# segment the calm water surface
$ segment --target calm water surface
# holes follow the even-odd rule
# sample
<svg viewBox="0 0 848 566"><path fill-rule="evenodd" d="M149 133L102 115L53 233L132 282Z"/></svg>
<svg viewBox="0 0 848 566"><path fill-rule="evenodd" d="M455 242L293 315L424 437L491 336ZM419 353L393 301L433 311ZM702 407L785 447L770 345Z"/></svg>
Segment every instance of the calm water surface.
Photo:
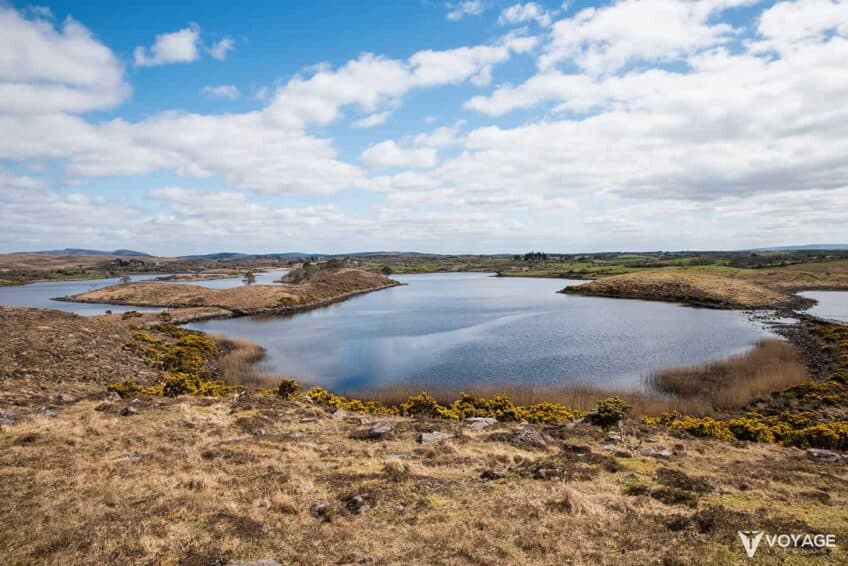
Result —
<svg viewBox="0 0 848 566"><path fill-rule="evenodd" d="M47 281L18 286L0 287L0 305L48 308L84 315L103 315L107 309L117 314L131 310L146 312L157 312L163 309L156 307L138 307L122 305L75 303L52 300L58 297L69 296L120 283L118 278L74 281ZM168 282L191 284L217 289L229 288L244 285L240 276L222 279L204 281ZM289 269L256 273L256 284L275 284ZM132 275L131 280L135 282L154 280L171 274L158 274Z"/></svg>
<svg viewBox="0 0 848 566"><path fill-rule="evenodd" d="M451 274L395 276L407 285L367 294L324 308L285 317L247 317L193 323L190 328L249 339L267 348L266 368L271 372L292 376L342 392L412 382L424 386L515 385L524 384L546 386L575 382L620 386L639 386L641 376L655 369L713 359L744 350L769 332L739 312L690 308L670 303L571 296L555 293L565 285L582 283L564 280L490 277L486 274Z"/></svg>
<svg viewBox="0 0 848 566"><path fill-rule="evenodd" d="M818 301L818 303L805 312L823 318L848 322L848 292L844 291L808 291L799 293L798 295Z"/></svg>

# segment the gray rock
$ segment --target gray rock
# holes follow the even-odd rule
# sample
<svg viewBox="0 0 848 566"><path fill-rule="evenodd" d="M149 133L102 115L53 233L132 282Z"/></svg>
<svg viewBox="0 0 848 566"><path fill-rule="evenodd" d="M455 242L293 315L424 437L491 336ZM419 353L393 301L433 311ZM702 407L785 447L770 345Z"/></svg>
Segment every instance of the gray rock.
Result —
<svg viewBox="0 0 848 566"><path fill-rule="evenodd" d="M497 423L497 419L488 417L473 417L465 419L465 423L466 422L470 424L470 429L474 431L479 431L484 429Z"/></svg>
<svg viewBox="0 0 848 566"><path fill-rule="evenodd" d="M68 394L59 394L56 398L57 402L64 403L72 403L76 401L76 399L72 396Z"/></svg>
<svg viewBox="0 0 848 566"><path fill-rule="evenodd" d="M490 469L481 473L480 478L484 480L490 480L488 481L500 479L506 476L506 473L500 470Z"/></svg>
<svg viewBox="0 0 848 566"><path fill-rule="evenodd" d="M544 480L549 479L553 479L561 477L561 472L554 468L538 468L534 473L534 478Z"/></svg>
<svg viewBox="0 0 848 566"><path fill-rule="evenodd" d="M138 410L134 407L130 406L128 406L121 409L120 414L122 416L131 416L136 415L138 414Z"/></svg>
<svg viewBox="0 0 848 566"><path fill-rule="evenodd" d="M510 441L513 445L524 448L547 448L548 444L539 431L531 428L517 430L511 437Z"/></svg>
<svg viewBox="0 0 848 566"><path fill-rule="evenodd" d="M314 517L319 518L328 517L330 513L330 507L328 502L324 501L319 501L310 506L310 512Z"/></svg>
<svg viewBox="0 0 848 566"><path fill-rule="evenodd" d="M347 411L340 409L338 410L337 410L333 413L331 418L334 420L341 420L345 419L348 415Z"/></svg>
<svg viewBox="0 0 848 566"><path fill-rule="evenodd" d="M349 512L356 514L363 514L369 510L370 506L366 502L364 498L360 495L355 495L347 500L346 507Z"/></svg>
<svg viewBox="0 0 848 566"><path fill-rule="evenodd" d="M452 433L438 432L429 432L421 433L418 437L418 442L422 444L430 444L440 442L455 437Z"/></svg>
<svg viewBox="0 0 848 566"><path fill-rule="evenodd" d="M0 409L0 426L10 426L14 424L15 420L15 416L13 413Z"/></svg>
<svg viewBox="0 0 848 566"><path fill-rule="evenodd" d="M110 401L118 401L122 398L120 396L117 392L111 391L106 395L106 399Z"/></svg>
<svg viewBox="0 0 848 566"><path fill-rule="evenodd" d="M380 421L367 428L356 431L352 434L352 438L367 440L379 440L387 438L394 434L395 430L395 426L391 423L386 421Z"/></svg>
<svg viewBox="0 0 848 566"><path fill-rule="evenodd" d="M848 456L830 450L809 448L806 452L807 457L814 460L822 462L843 462L848 463Z"/></svg>
<svg viewBox="0 0 848 566"><path fill-rule="evenodd" d="M36 411L40 414L50 417L55 417L57 416L57 412L51 408L47 407L41 407Z"/></svg>
<svg viewBox="0 0 848 566"><path fill-rule="evenodd" d="M640 455L648 457L652 457L660 459L670 459L673 454L671 450L667 449L656 449L649 447L640 450Z"/></svg>

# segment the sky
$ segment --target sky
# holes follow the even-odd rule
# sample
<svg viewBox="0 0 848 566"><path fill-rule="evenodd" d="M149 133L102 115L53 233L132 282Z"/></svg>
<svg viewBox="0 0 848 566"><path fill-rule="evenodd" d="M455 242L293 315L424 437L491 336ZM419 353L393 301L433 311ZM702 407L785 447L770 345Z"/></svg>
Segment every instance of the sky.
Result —
<svg viewBox="0 0 848 566"><path fill-rule="evenodd" d="M130 248L164 256L220 251L338 253L385 250L445 253L500 253L736 249L791 244L848 243L848 0L630 0L591 2L432 1L143 2L81 1L30 4L0 2L0 252L78 247L103 249Z"/></svg>

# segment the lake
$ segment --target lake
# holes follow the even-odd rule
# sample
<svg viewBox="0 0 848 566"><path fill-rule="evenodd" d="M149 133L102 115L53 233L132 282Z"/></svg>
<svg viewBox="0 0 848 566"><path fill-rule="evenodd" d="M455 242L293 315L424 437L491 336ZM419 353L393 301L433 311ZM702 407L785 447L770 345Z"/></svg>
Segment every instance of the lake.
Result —
<svg viewBox="0 0 848 566"><path fill-rule="evenodd" d="M693 308L671 303L559 295L557 290L583 281L525 278L500 278L474 273L393 276L405 285L355 297L344 302L290 316L259 316L196 322L187 327L251 340L266 348L265 368L276 374L291 376L341 393L411 382L424 387L464 388L471 385L512 386L518 385L551 386L578 382L621 387L639 386L642 377L654 370L674 365L697 363L744 351L770 332L741 312Z"/></svg>
<svg viewBox="0 0 848 566"><path fill-rule="evenodd" d="M806 291L797 294L803 297L816 300L818 303L805 312L809 314L823 318L841 321L848 322L848 292L844 291Z"/></svg>
<svg viewBox="0 0 848 566"><path fill-rule="evenodd" d="M52 300L58 297L69 296L120 283L119 278L64 281L44 281L18 286L0 287L0 305L46 308L65 311L88 316L104 314L107 309L116 314L132 310L144 312L157 312L164 309L156 307L138 307L122 305L92 304L67 302ZM191 284L216 289L222 289L243 285L241 277L229 277L215 280L171 282L169 283ZM275 284L289 269L256 272L256 284ZM148 281L174 274L157 274L131 275L132 282Z"/></svg>

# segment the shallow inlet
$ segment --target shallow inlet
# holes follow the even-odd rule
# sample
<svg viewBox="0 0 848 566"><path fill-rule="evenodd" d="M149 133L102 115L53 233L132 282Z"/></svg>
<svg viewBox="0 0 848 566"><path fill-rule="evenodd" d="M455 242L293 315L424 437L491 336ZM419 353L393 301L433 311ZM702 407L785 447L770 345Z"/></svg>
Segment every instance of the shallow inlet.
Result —
<svg viewBox="0 0 848 566"><path fill-rule="evenodd" d="M806 291L797 294L800 296L816 300L817 304L804 312L818 317L837 321L848 322L848 291Z"/></svg>
<svg viewBox="0 0 848 566"><path fill-rule="evenodd" d="M771 333L739 311L700 309L670 303L574 296L555 293L564 286L583 283L569 280L520 278L501 278L475 273L394 276L406 285L356 297L344 302L287 317L257 316L192 323L189 328L251 340L268 351L262 368L275 374L294 376L307 383L325 386L340 393L412 383L425 389L512 386L549 387L572 383L588 383L601 386L639 387L643 376L657 369L684 364L698 363L743 351Z"/></svg>

